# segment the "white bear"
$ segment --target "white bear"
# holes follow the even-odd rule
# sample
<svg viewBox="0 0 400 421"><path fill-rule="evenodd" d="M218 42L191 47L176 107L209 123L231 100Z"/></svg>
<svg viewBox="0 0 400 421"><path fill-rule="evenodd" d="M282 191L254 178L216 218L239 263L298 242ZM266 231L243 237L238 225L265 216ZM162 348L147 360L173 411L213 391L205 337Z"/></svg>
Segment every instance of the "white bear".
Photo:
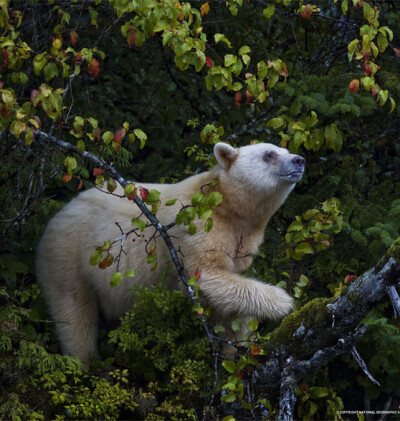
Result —
<svg viewBox="0 0 400 421"><path fill-rule="evenodd" d="M265 227L273 214L280 207L303 174L305 161L301 156L290 154L287 149L264 143L254 144L236 149L225 143L217 143L213 149L218 165L210 171L190 177L176 184L141 184L143 188L160 190L162 203L156 215L163 225L171 224L183 205L190 205L192 196L197 192L219 191L223 196L222 202L216 207L212 216L215 225L209 233L204 232L204 220L196 220L198 228L194 235L190 235L186 226L176 225L168 231L175 246L182 252L180 256L187 274L192 277L196 271L202 273L198 283L200 290L200 300L203 306L211 306L213 319L225 327L225 338L233 341L240 340L247 331L247 324L252 319L280 319L293 309L293 299L282 289L241 275L251 264L263 239ZM68 354L87 362L89 353L97 354L99 311L108 320L119 319L133 304L132 284L150 286L156 284L169 264L169 287L185 290L178 278L163 240L154 234L154 227L147 227L138 237L132 233L122 245L118 271L123 273L128 269L135 269L135 277L125 277L118 287L110 287L110 278L117 270L117 262L105 269L89 265L90 255L109 238L111 242L121 236L120 226L125 233L132 229L132 218L137 217L146 220L134 203L123 196L123 189L119 186L113 195L94 188L81 193L64 207L49 223L39 244L36 264L38 277L57 331L63 353ZM157 246L158 267L152 272L146 261L147 251L153 244ZM242 328L238 333L231 330L231 320L238 317L242 318ZM165 206L165 201L178 198L174 206ZM116 255L121 244L117 242L111 251Z"/></svg>

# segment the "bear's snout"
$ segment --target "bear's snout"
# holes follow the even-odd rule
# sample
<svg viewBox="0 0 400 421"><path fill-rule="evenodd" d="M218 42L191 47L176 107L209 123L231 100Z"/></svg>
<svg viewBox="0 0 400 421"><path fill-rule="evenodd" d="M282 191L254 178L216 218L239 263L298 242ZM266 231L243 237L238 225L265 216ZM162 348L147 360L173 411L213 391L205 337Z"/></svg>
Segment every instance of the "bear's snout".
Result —
<svg viewBox="0 0 400 421"><path fill-rule="evenodd" d="M292 159L292 163L298 168L302 170L303 170L306 162L305 158L302 157L298 155L295 155Z"/></svg>

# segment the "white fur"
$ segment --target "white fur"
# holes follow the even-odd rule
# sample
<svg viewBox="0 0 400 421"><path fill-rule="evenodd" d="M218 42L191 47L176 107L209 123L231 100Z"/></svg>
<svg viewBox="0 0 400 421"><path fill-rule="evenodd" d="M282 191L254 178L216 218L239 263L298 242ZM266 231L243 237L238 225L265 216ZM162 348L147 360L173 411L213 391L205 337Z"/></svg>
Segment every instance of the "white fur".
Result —
<svg viewBox="0 0 400 421"><path fill-rule="evenodd" d="M257 144L235 149L228 145L220 143L215 146L215 153L219 165L209 172L193 176L174 185L162 184L141 184L144 188L160 190L162 203L175 198L179 199L173 207L161 206L157 214L160 222L166 225L173 222L182 205L190 204L192 195L199 191L206 193L216 190L223 194L223 200L213 214L214 226L210 233L203 233L204 221L197 221L198 229L195 235L189 236L186 226L178 225L169 231L176 248L182 250L184 267L191 277L197 269L202 274L199 283L201 300L204 306L211 305L213 312L213 320L225 325L227 339L238 340L246 331L246 323L253 318L266 319L278 319L289 313L293 306L293 300L284 290L241 275L250 265L263 239L264 229L270 218L283 202L295 185L293 181L288 181L286 174L292 170L292 155L286 150L270 144ZM107 320L116 319L124 314L132 304L132 284L151 286L161 278L164 269L169 266L169 287L184 290L169 259L169 253L162 239L153 239L154 228L146 228L139 239L132 233L123 244L124 251L119 264L119 271L124 273L126 269L135 269L135 278L125 278L118 287L111 288L109 282L112 274L117 271L116 264L104 270L89 265L90 254L107 239L112 241L121 236L117 221L125 232L132 229L131 218L139 216L140 212L132 202L91 188L80 194L63 208L50 222L38 247L37 262L37 275L42 285L51 315L55 323L63 352L86 361L89 352L96 354L99 310ZM154 272L146 262L145 242L156 245L159 264ZM230 321L237 316L243 317L244 323L239 335L231 330ZM274 159L267 163L263 157L269 151L274 153ZM119 243L112 248L113 255L119 254ZM219 181L216 187L210 187L209 183L215 179ZM115 193L124 194L120 186Z"/></svg>

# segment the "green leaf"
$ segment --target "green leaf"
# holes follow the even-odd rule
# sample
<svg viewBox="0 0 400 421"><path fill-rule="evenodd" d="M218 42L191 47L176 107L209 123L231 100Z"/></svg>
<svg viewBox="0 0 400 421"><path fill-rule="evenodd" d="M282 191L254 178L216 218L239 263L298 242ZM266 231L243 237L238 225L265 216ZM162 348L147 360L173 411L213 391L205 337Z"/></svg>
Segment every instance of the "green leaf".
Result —
<svg viewBox="0 0 400 421"><path fill-rule="evenodd" d="M258 329L258 320L254 319L252 321L251 319L248 325L248 328L252 331L254 332L255 331Z"/></svg>
<svg viewBox="0 0 400 421"><path fill-rule="evenodd" d="M394 110L396 106L396 104L392 97L389 97L390 102L391 104L391 108L389 112L390 113L392 113Z"/></svg>
<svg viewBox="0 0 400 421"><path fill-rule="evenodd" d="M211 230L213 226L213 220L212 218L208 218L206 222L204 230L206 231L204 232L208 232L211 231Z"/></svg>
<svg viewBox="0 0 400 421"><path fill-rule="evenodd" d="M126 270L124 276L131 277L135 277L135 271L131 269L127 269L129 270Z"/></svg>
<svg viewBox="0 0 400 421"><path fill-rule="evenodd" d="M342 4L341 5L342 12L345 16L348 10L348 0L343 0Z"/></svg>
<svg viewBox="0 0 400 421"><path fill-rule="evenodd" d="M170 199L172 200L168 200L165 202L165 206L172 206L176 203L177 199Z"/></svg>
<svg viewBox="0 0 400 421"><path fill-rule="evenodd" d="M306 220L310 219L314 216L319 213L319 210L317 209L309 209L303 214L303 218Z"/></svg>
<svg viewBox="0 0 400 421"><path fill-rule="evenodd" d="M222 420L223 421L236 421L236 418L235 417L231 415L229 415L225 416Z"/></svg>
<svg viewBox="0 0 400 421"><path fill-rule="evenodd" d="M230 403L234 402L236 399L236 394L233 392L231 392L221 398L221 400L225 402Z"/></svg>
<svg viewBox="0 0 400 421"><path fill-rule="evenodd" d="M273 118L268 121L267 126L269 128L277 129L281 128L284 124L284 120L282 118L278 117L274 118Z"/></svg>
<svg viewBox="0 0 400 421"><path fill-rule="evenodd" d="M225 332L225 328L221 325L215 325L214 328L214 332L217 333L221 332Z"/></svg>
<svg viewBox="0 0 400 421"><path fill-rule="evenodd" d="M73 174L73 170L77 168L77 162L75 158L71 157L66 157L64 161L64 164L67 169L68 174L71 175Z"/></svg>
<svg viewBox="0 0 400 421"><path fill-rule="evenodd" d="M208 197L208 203L210 207L215 207L219 205L222 202L223 196L221 193L217 192L212 192Z"/></svg>
<svg viewBox="0 0 400 421"><path fill-rule="evenodd" d="M298 220L294 221L288 226L287 232L298 231L302 230L303 228L303 223L300 221L296 221Z"/></svg>
<svg viewBox="0 0 400 421"><path fill-rule="evenodd" d="M122 283L123 278L123 274L121 272L117 272L112 275L110 282L111 287L115 287L119 285L120 285L121 281Z"/></svg>
<svg viewBox="0 0 400 421"><path fill-rule="evenodd" d="M224 63L225 67L228 67L232 65L237 61L237 57L236 56L231 54L226 54L224 58Z"/></svg>
<svg viewBox="0 0 400 421"><path fill-rule="evenodd" d="M336 152L340 152L342 144L342 136L340 131L338 128L336 123L332 123L331 125L325 127L324 133L327 146Z"/></svg>
<svg viewBox="0 0 400 421"><path fill-rule="evenodd" d="M108 131L106 131L102 136L102 138L105 144L109 144L113 139L114 136L112 132Z"/></svg>
<svg viewBox="0 0 400 421"><path fill-rule="evenodd" d="M312 254L313 252L312 246L308 243L307 242L303 242L296 246L295 251L301 253L308 254Z"/></svg>
<svg viewBox="0 0 400 421"><path fill-rule="evenodd" d="M43 52L45 53L40 54L34 58L33 67L34 65L34 72L36 76L39 76L41 71L48 61L44 56L47 53Z"/></svg>
<svg viewBox="0 0 400 421"><path fill-rule="evenodd" d="M198 279L198 277L196 276L195 276L191 277L191 278L187 280L187 284L190 286L195 286Z"/></svg>
<svg viewBox="0 0 400 421"><path fill-rule="evenodd" d="M231 326L233 331L239 331L241 328L241 319L239 318L234 319L231 323Z"/></svg>
<svg viewBox="0 0 400 421"><path fill-rule="evenodd" d="M234 361L230 361L226 360L222 362L222 365L225 369L227 371L230 373L235 373L237 368L236 363Z"/></svg>
<svg viewBox="0 0 400 421"><path fill-rule="evenodd" d="M140 129L136 129L135 128L134 133L138 138L140 141L140 149L143 149L147 140L147 135Z"/></svg>
<svg viewBox="0 0 400 421"><path fill-rule="evenodd" d="M239 361L237 363L237 368L238 370L242 370L246 365L247 361L247 358L245 356L241 355Z"/></svg>
<svg viewBox="0 0 400 421"><path fill-rule="evenodd" d="M199 192L197 192L192 196L191 201L191 203L193 206L197 206L195 205L199 204L203 197L203 194Z"/></svg>
<svg viewBox="0 0 400 421"><path fill-rule="evenodd" d="M48 62L44 68L44 72L46 80L49 81L51 80L58 75L58 70L57 65L53 62Z"/></svg>
<svg viewBox="0 0 400 421"><path fill-rule="evenodd" d="M241 55L243 55L251 52L251 51L250 47L246 46L242 46L239 50L238 54Z"/></svg>
<svg viewBox="0 0 400 421"><path fill-rule="evenodd" d="M143 231L146 227L146 223L142 220L138 218L132 218L131 223L136 226L141 231Z"/></svg>
<svg viewBox="0 0 400 421"><path fill-rule="evenodd" d="M217 34L214 34L214 38L216 43L221 42L221 41L226 43L229 46L227 47L231 47L231 42L226 38L224 34L219 33L215 33Z"/></svg>
<svg viewBox="0 0 400 421"><path fill-rule="evenodd" d="M213 213L214 212L210 209L200 209L198 213L199 218L202 219L208 219Z"/></svg>
<svg viewBox="0 0 400 421"><path fill-rule="evenodd" d="M307 286L309 282L308 278L304 275L302 275L304 274L300 275L300 278L298 282L297 281L297 285L300 287L304 287Z"/></svg>
<svg viewBox="0 0 400 421"><path fill-rule="evenodd" d="M194 235L196 233L197 229L197 225L192 221L191 220L188 227L189 233L190 235Z"/></svg>
<svg viewBox="0 0 400 421"><path fill-rule="evenodd" d="M311 115L310 117L306 117L305 123L308 128L310 128L314 126L318 121L317 114L313 111L311 111Z"/></svg>
<svg viewBox="0 0 400 421"><path fill-rule="evenodd" d="M154 255L147 255L146 260L148 264L154 263L157 259L157 254L152 254Z"/></svg>
<svg viewBox="0 0 400 421"><path fill-rule="evenodd" d="M160 196L160 192L158 190L152 189L150 191L149 189L148 195L145 201L146 203L151 204L158 201Z"/></svg>
<svg viewBox="0 0 400 421"><path fill-rule="evenodd" d="M245 54L242 57L242 59L243 63L247 66L249 66L251 59L249 55Z"/></svg>
<svg viewBox="0 0 400 421"><path fill-rule="evenodd" d="M274 4L269 4L268 7L263 10L263 15L268 19L269 19L273 16L275 11L275 7Z"/></svg>
<svg viewBox="0 0 400 421"><path fill-rule="evenodd" d="M315 399L325 397L329 395L329 391L328 388L324 387L310 387L308 390L309 395L310 393L311 398Z"/></svg>

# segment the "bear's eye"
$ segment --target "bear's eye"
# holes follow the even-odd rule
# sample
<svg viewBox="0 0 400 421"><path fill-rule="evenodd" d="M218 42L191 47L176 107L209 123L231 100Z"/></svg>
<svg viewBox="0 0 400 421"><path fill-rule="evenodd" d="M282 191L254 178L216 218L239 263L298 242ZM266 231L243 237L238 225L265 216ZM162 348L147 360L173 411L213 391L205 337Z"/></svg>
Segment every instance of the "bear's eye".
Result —
<svg viewBox="0 0 400 421"><path fill-rule="evenodd" d="M276 155L274 152L270 151L271 152L266 152L263 157L263 160L266 162L270 162L275 159Z"/></svg>

